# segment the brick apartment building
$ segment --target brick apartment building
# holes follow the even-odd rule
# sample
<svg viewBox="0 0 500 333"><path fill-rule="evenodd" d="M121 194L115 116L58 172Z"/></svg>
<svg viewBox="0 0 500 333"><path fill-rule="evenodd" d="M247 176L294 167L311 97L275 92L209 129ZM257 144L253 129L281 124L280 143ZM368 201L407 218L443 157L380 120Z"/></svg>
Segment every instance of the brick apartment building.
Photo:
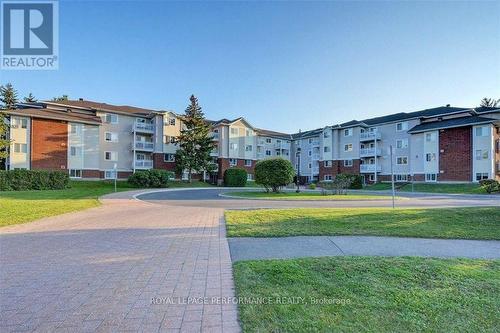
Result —
<svg viewBox="0 0 500 333"><path fill-rule="evenodd" d="M474 182L483 179L500 178L500 108L460 108L447 106L407 113L400 113L358 121L354 120L341 124L290 134L256 128L243 118L210 121L216 149L211 153L218 168L213 175L202 175L208 180L221 182L225 169L238 166L247 170L249 179L253 179L254 165L259 160L272 157L280 157L290 160L306 181L330 180L340 173L362 174L366 182L389 181L391 168L390 147L393 146L393 166L397 181L456 182ZM175 170L176 139L182 129L182 119L175 112L93 102L80 99L56 102L22 103L15 109L6 111L9 124L10 154L6 164L7 168L66 170L72 178L112 179L125 178L136 171L153 168ZM177 175L184 179L187 174Z"/></svg>

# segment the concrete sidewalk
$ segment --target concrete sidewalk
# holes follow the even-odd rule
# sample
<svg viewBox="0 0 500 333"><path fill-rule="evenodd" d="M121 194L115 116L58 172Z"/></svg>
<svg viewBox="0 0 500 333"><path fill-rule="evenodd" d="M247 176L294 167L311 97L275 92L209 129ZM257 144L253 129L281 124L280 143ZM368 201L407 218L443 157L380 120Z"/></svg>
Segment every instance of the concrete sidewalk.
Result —
<svg viewBox="0 0 500 333"><path fill-rule="evenodd" d="M456 257L490 259L500 259L500 241L440 239L409 238L397 237L357 236L299 236L297 237L263 238L228 238L232 261L259 259L271 259L328 256L414 256L452 258Z"/></svg>

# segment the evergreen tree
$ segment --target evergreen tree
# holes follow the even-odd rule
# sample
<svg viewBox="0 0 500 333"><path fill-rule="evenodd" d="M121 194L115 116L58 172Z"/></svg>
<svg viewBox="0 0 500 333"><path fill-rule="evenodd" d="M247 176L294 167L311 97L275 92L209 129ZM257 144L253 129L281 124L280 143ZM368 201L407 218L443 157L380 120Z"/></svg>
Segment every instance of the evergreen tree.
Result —
<svg viewBox="0 0 500 333"><path fill-rule="evenodd" d="M188 181L191 182L193 172L204 172L202 171L212 172L215 166L209 153L216 147L210 135L211 127L205 120L204 115L196 97L191 94L190 101L190 105L186 108L184 117L182 117L183 127L179 136L176 141L179 146L175 156L176 165L178 172L188 171Z"/></svg>
<svg viewBox="0 0 500 333"><path fill-rule="evenodd" d="M484 97L481 101L480 106L485 107L495 107L499 106L500 102L500 99L495 100L495 99Z"/></svg>
<svg viewBox="0 0 500 333"><path fill-rule="evenodd" d="M13 87L11 83L8 83L4 86L0 86L0 102L2 103L1 108L4 109L11 109L15 108L15 105L18 101L17 96L17 92Z"/></svg>
<svg viewBox="0 0 500 333"><path fill-rule="evenodd" d="M52 100L53 102L66 101L69 99L68 96L69 95L63 95L59 97L53 97Z"/></svg>
<svg viewBox="0 0 500 333"><path fill-rule="evenodd" d="M33 96L34 95L30 92L28 96L23 98L26 103L32 103L37 102L37 99Z"/></svg>
<svg viewBox="0 0 500 333"><path fill-rule="evenodd" d="M10 144L10 143L9 139L8 141L6 136L7 134L7 124L5 123L5 119L4 112L0 110L0 160L1 160L5 159L8 155L8 148Z"/></svg>

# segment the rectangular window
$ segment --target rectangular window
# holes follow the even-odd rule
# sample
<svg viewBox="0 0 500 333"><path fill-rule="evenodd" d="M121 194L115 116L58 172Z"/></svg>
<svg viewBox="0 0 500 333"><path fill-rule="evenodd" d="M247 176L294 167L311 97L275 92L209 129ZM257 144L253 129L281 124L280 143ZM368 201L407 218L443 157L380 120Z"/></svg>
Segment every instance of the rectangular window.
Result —
<svg viewBox="0 0 500 333"><path fill-rule="evenodd" d="M11 125L10 123L11 128L21 128L26 129L27 127L28 120L25 118L12 117L11 120Z"/></svg>
<svg viewBox="0 0 500 333"><path fill-rule="evenodd" d="M353 129L351 128L347 129L345 129L344 132L344 137L352 136L353 132Z"/></svg>
<svg viewBox="0 0 500 333"><path fill-rule="evenodd" d="M248 159L246 159L245 162L245 166L250 167L252 166L252 160Z"/></svg>
<svg viewBox="0 0 500 333"><path fill-rule="evenodd" d="M110 161L117 161L118 159L118 153L113 151L106 151L105 154L105 160Z"/></svg>
<svg viewBox="0 0 500 333"><path fill-rule="evenodd" d="M79 126L76 124L70 124L70 133L73 134L78 134L78 132Z"/></svg>
<svg viewBox="0 0 500 333"><path fill-rule="evenodd" d="M245 151L250 152L252 151L252 145L246 145L245 150Z"/></svg>
<svg viewBox="0 0 500 333"><path fill-rule="evenodd" d="M309 170L310 169L312 168L312 164L310 162L308 165Z"/></svg>
<svg viewBox="0 0 500 333"><path fill-rule="evenodd" d="M238 145L235 143L231 143L230 145L230 149L233 150L237 150L238 149Z"/></svg>
<svg viewBox="0 0 500 333"><path fill-rule="evenodd" d="M71 146L70 149L70 155L73 156L81 156L82 151L81 147L79 147Z"/></svg>
<svg viewBox="0 0 500 333"><path fill-rule="evenodd" d="M402 139L398 140L397 139L396 146L398 149L403 149L408 148L408 139L404 138L406 139Z"/></svg>
<svg viewBox="0 0 500 333"><path fill-rule="evenodd" d="M489 132L489 128L485 126L481 126L483 127L476 127L475 130L475 135L479 137L484 136L488 136Z"/></svg>
<svg viewBox="0 0 500 333"><path fill-rule="evenodd" d="M271 154L271 150L266 150L266 156L271 156L272 152Z"/></svg>
<svg viewBox="0 0 500 333"><path fill-rule="evenodd" d="M105 141L110 142L118 142L118 134L113 132L105 132Z"/></svg>
<svg viewBox="0 0 500 333"><path fill-rule="evenodd" d="M238 128L231 128L230 130L230 134L234 136L236 136L240 133L239 132Z"/></svg>
<svg viewBox="0 0 500 333"><path fill-rule="evenodd" d="M395 177L395 181L401 182L403 181L407 181L408 179L408 175L404 174L396 174Z"/></svg>
<svg viewBox="0 0 500 333"><path fill-rule="evenodd" d="M252 181L253 179L253 174L247 173L247 181Z"/></svg>
<svg viewBox="0 0 500 333"><path fill-rule="evenodd" d="M312 152L310 149L308 152L308 156L312 156Z"/></svg>
<svg viewBox="0 0 500 333"><path fill-rule="evenodd" d="M401 165L407 165L408 163L408 158L405 156L401 156L403 157L397 157L396 162L396 164Z"/></svg>
<svg viewBox="0 0 500 333"><path fill-rule="evenodd" d="M436 133L434 132L430 133L426 133L425 136L427 142L435 142L436 140Z"/></svg>
<svg viewBox="0 0 500 333"><path fill-rule="evenodd" d="M266 143L272 143L272 139L270 138L266 138Z"/></svg>
<svg viewBox="0 0 500 333"><path fill-rule="evenodd" d="M436 160L436 154L434 153L427 153L426 156L426 161L429 162Z"/></svg>
<svg viewBox="0 0 500 333"><path fill-rule="evenodd" d="M118 115L114 114L109 114L109 113L104 115L105 121L106 123L113 124L117 124L118 122Z"/></svg>
<svg viewBox="0 0 500 333"><path fill-rule="evenodd" d="M476 181L480 181L483 180L490 178L489 177L488 173L476 173Z"/></svg>
<svg viewBox="0 0 500 333"><path fill-rule="evenodd" d="M176 119L172 117L173 118L169 118L168 122L170 126L175 126L176 124Z"/></svg>
<svg viewBox="0 0 500 333"><path fill-rule="evenodd" d="M332 167L332 161L324 161L324 167Z"/></svg>
<svg viewBox="0 0 500 333"><path fill-rule="evenodd" d="M117 177L115 170L105 170L105 179L116 179Z"/></svg>
<svg viewBox="0 0 500 333"><path fill-rule="evenodd" d="M164 162L175 162L175 154L164 154Z"/></svg>
<svg viewBox="0 0 500 333"><path fill-rule="evenodd" d="M14 143L14 152L17 153L27 153L27 144Z"/></svg>
<svg viewBox="0 0 500 333"><path fill-rule="evenodd" d="M231 158L230 157L229 162L230 166L236 166L237 164L237 159Z"/></svg>
<svg viewBox="0 0 500 333"><path fill-rule="evenodd" d="M325 146L324 148L324 152L330 152L330 147L329 146Z"/></svg>
<svg viewBox="0 0 500 333"><path fill-rule="evenodd" d="M69 172L69 176L72 178L81 178L82 176L82 170L76 169L70 169Z"/></svg>
<svg viewBox="0 0 500 333"><path fill-rule="evenodd" d="M329 131L325 131L323 134L324 139L325 138L329 138L330 136L330 135Z"/></svg>
<svg viewBox="0 0 500 333"><path fill-rule="evenodd" d="M353 145L351 144L348 144L344 145L344 151L347 152L352 151L353 149Z"/></svg>
<svg viewBox="0 0 500 333"><path fill-rule="evenodd" d="M251 136L252 132L251 134L251 130L247 129L246 131L246 135L247 137Z"/></svg>
<svg viewBox="0 0 500 333"><path fill-rule="evenodd" d="M276 156L280 156L281 154L281 153L278 149L276 152Z"/></svg>
<svg viewBox="0 0 500 333"><path fill-rule="evenodd" d="M344 167L352 167L353 165L353 160L344 160Z"/></svg>
<svg viewBox="0 0 500 333"><path fill-rule="evenodd" d="M489 158L489 154L488 150L476 150L476 160L488 159Z"/></svg>
<svg viewBox="0 0 500 333"><path fill-rule="evenodd" d="M408 129L408 122L400 122L402 123L397 123L396 126L396 130L399 131L404 131Z"/></svg>
<svg viewBox="0 0 500 333"><path fill-rule="evenodd" d="M425 174L425 180L428 182L435 182L437 179L437 174Z"/></svg>
<svg viewBox="0 0 500 333"><path fill-rule="evenodd" d="M324 180L327 181L331 181L332 179L332 175L324 175Z"/></svg>
<svg viewBox="0 0 500 333"><path fill-rule="evenodd" d="M176 137L174 136L169 136L165 135L163 138L163 143L166 144L175 144L176 142Z"/></svg>

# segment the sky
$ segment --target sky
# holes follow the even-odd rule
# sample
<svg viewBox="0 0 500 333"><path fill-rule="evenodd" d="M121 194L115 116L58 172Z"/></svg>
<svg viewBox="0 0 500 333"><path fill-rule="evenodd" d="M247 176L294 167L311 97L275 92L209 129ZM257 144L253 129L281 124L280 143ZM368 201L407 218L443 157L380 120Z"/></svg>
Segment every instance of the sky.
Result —
<svg viewBox="0 0 500 333"><path fill-rule="evenodd" d="M410 112L443 105L474 107L485 97L500 98L500 1L447 2L360 2L265 2L59 1L59 71L0 71L0 84L11 82L22 97L31 92L39 99L48 99L65 94L74 100L78 98L115 104L184 112L192 93L197 96L207 118L212 119L245 117L254 127L286 132L294 132L398 112Z"/></svg>

